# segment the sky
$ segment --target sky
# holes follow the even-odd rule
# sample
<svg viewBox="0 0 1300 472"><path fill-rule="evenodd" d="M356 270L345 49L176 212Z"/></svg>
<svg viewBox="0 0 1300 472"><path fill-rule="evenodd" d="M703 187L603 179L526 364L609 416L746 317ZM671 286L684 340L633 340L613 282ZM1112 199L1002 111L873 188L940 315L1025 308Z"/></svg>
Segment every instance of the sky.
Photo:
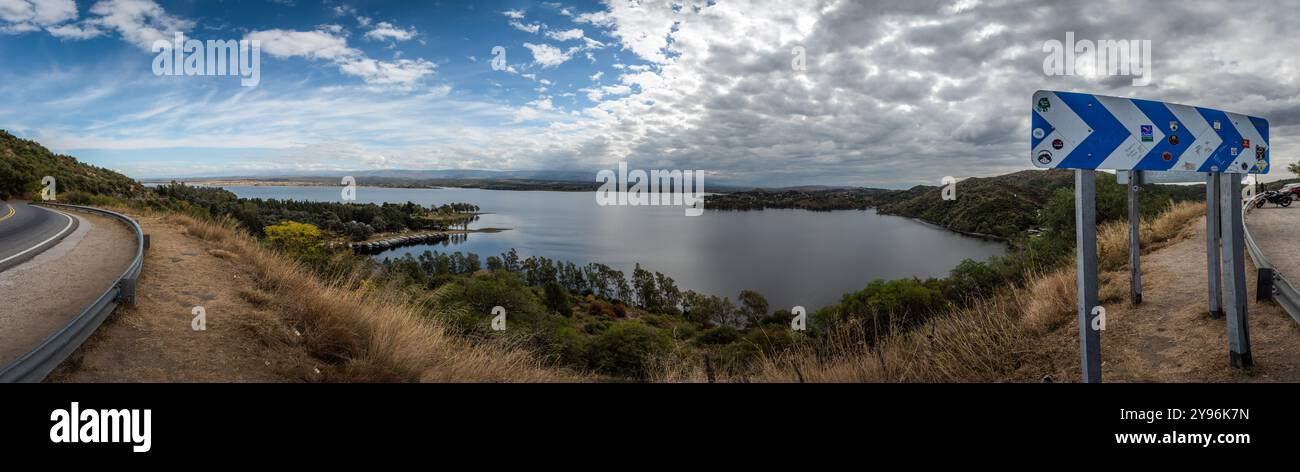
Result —
<svg viewBox="0 0 1300 472"><path fill-rule="evenodd" d="M1184 103L1265 117L1270 121L1272 172L1266 181L1284 177L1286 164L1297 160L1300 107L1300 5L1292 1L1245 8L1218 1L1135 2L755 0L661 1L307 1L0 0L0 128L64 153L140 178L247 175L385 169L566 170L614 169L623 160L632 168L700 170L726 183L773 186L825 184L900 188L1032 168L1028 149L1030 96L1037 90L1065 90ZM260 82L245 88L236 76L156 76L153 43L179 33L196 40L260 40ZM1065 41L1068 31L1077 39L1150 41L1149 84L1136 86L1132 76L1104 74L1049 75L1044 67L1046 41Z"/></svg>

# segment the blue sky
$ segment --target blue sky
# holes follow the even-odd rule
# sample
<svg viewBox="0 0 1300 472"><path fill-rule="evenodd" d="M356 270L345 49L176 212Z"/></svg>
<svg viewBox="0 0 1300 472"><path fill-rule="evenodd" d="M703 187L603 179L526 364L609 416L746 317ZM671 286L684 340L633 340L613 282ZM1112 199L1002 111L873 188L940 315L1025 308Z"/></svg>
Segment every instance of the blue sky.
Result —
<svg viewBox="0 0 1300 472"><path fill-rule="evenodd" d="M1184 103L1269 118L1273 171L1265 180L1286 177L1285 166L1300 156L1300 34L1300 8L1282 6L1245 9L1214 1L1155 1L1044 2L1032 0L625 0L532 2L233 0L0 0L0 128L135 177L219 176L385 169L581 170L613 169L623 160L632 168L704 171L713 182L766 185L822 184L902 187L1032 168L1028 147L1030 98L1036 90L1065 90ZM234 77L154 75L152 44L179 31L193 40L261 40L260 84L246 88ZM1078 39L1151 41L1150 83L1139 87L1129 76L1046 73L1044 44L1065 39L1068 32ZM503 47L508 68L493 70L493 47Z"/></svg>
<svg viewBox="0 0 1300 472"><path fill-rule="evenodd" d="M604 97L637 90L616 80L622 71L651 67L646 61L622 49L589 17L605 8L592 2L286 2L124 1L76 3L77 13L51 27L37 23L0 36L0 79L13 86L0 90L0 98L14 105L0 109L0 127L99 165L120 169L138 177L371 168L492 168L495 161L401 158L414 148L465 145L467 140L491 138L481 133L531 134L554 123L570 122L573 113L596 105ZM166 34L169 24L195 40L262 38L260 84L241 88L238 78L219 76L155 76L151 67L156 54L143 44ZM391 74L353 73L340 62L386 64L397 71ZM143 12L107 27L95 20L108 10ZM495 46L504 47L507 70L495 70L490 66ZM67 24L88 32L61 32ZM317 52L345 47L348 52ZM150 28L163 34L148 37ZM515 168L537 168L523 163Z"/></svg>

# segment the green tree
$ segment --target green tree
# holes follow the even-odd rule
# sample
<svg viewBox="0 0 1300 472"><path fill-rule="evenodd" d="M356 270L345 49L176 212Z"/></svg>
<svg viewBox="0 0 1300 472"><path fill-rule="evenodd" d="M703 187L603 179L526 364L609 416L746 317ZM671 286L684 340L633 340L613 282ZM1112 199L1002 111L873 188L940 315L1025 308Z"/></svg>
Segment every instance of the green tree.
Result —
<svg viewBox="0 0 1300 472"><path fill-rule="evenodd" d="M763 295L757 292L749 290L742 290L738 297L741 319L750 327L758 326L763 318L768 314L769 307L768 302Z"/></svg>
<svg viewBox="0 0 1300 472"><path fill-rule="evenodd" d="M1297 177L1300 177L1300 161L1289 164L1287 168L1289 172L1297 175Z"/></svg>
<svg viewBox="0 0 1300 472"><path fill-rule="evenodd" d="M844 295L841 300L840 309L843 317L862 320L870 338L877 338L886 335L895 329L906 330L924 321L934 312L944 306L945 301L934 280L923 282L917 279L899 279L887 281L877 279L860 291Z"/></svg>

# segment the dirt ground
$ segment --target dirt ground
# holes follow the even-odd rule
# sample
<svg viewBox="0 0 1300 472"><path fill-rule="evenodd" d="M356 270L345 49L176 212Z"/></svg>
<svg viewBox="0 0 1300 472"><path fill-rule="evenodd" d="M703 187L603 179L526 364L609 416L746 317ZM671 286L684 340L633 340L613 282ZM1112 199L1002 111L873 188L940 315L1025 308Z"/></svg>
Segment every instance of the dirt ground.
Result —
<svg viewBox="0 0 1300 472"><path fill-rule="evenodd" d="M187 235L182 227L157 216L136 217L151 239L139 285L137 305L133 308L120 307L78 352L48 378L53 382L289 382L306 380L316 375L317 362L292 343L296 334L281 324L275 314L255 304L258 298L252 274L241 266L235 255L216 249L209 243ZM192 330L193 308L202 306L206 315L206 331Z"/></svg>
<svg viewBox="0 0 1300 472"><path fill-rule="evenodd" d="M65 212L79 220L78 227L61 242L22 264L0 273L0 293L6 293L4 303L0 303L0 359L0 365L5 365L34 348L51 335L55 333L112 286L134 257L135 236L126 226L106 217L78 212Z"/></svg>
<svg viewBox="0 0 1300 472"><path fill-rule="evenodd" d="M1255 302L1255 267L1246 256L1249 334L1255 366L1249 369L1230 368L1225 321L1209 317L1208 306L1205 243L1205 218L1180 233L1179 242L1144 256L1142 260L1143 305L1133 307L1128 300L1129 275L1126 271L1102 274L1101 301L1107 312L1106 330L1102 334L1102 379L1108 382L1300 382L1300 326L1272 301ZM1014 381L1040 381L1047 375L1057 382L1077 382L1080 378L1077 323L1072 320L1043 337L1028 349L1026 366L1017 372ZM1261 242L1265 237L1252 226L1252 234Z"/></svg>

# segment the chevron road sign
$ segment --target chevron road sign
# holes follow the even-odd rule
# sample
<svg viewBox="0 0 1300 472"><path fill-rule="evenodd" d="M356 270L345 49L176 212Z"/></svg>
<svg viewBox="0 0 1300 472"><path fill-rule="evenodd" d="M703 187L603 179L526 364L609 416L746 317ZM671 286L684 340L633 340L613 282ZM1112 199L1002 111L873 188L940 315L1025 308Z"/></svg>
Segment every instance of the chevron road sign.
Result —
<svg viewBox="0 0 1300 472"><path fill-rule="evenodd" d="M1146 100L1057 91L1038 91L1033 95L1031 117L1031 162L1040 168L1101 169L1155 171L1181 171L1237 173L1267 173L1269 169L1268 123L1266 119L1204 108Z"/></svg>

